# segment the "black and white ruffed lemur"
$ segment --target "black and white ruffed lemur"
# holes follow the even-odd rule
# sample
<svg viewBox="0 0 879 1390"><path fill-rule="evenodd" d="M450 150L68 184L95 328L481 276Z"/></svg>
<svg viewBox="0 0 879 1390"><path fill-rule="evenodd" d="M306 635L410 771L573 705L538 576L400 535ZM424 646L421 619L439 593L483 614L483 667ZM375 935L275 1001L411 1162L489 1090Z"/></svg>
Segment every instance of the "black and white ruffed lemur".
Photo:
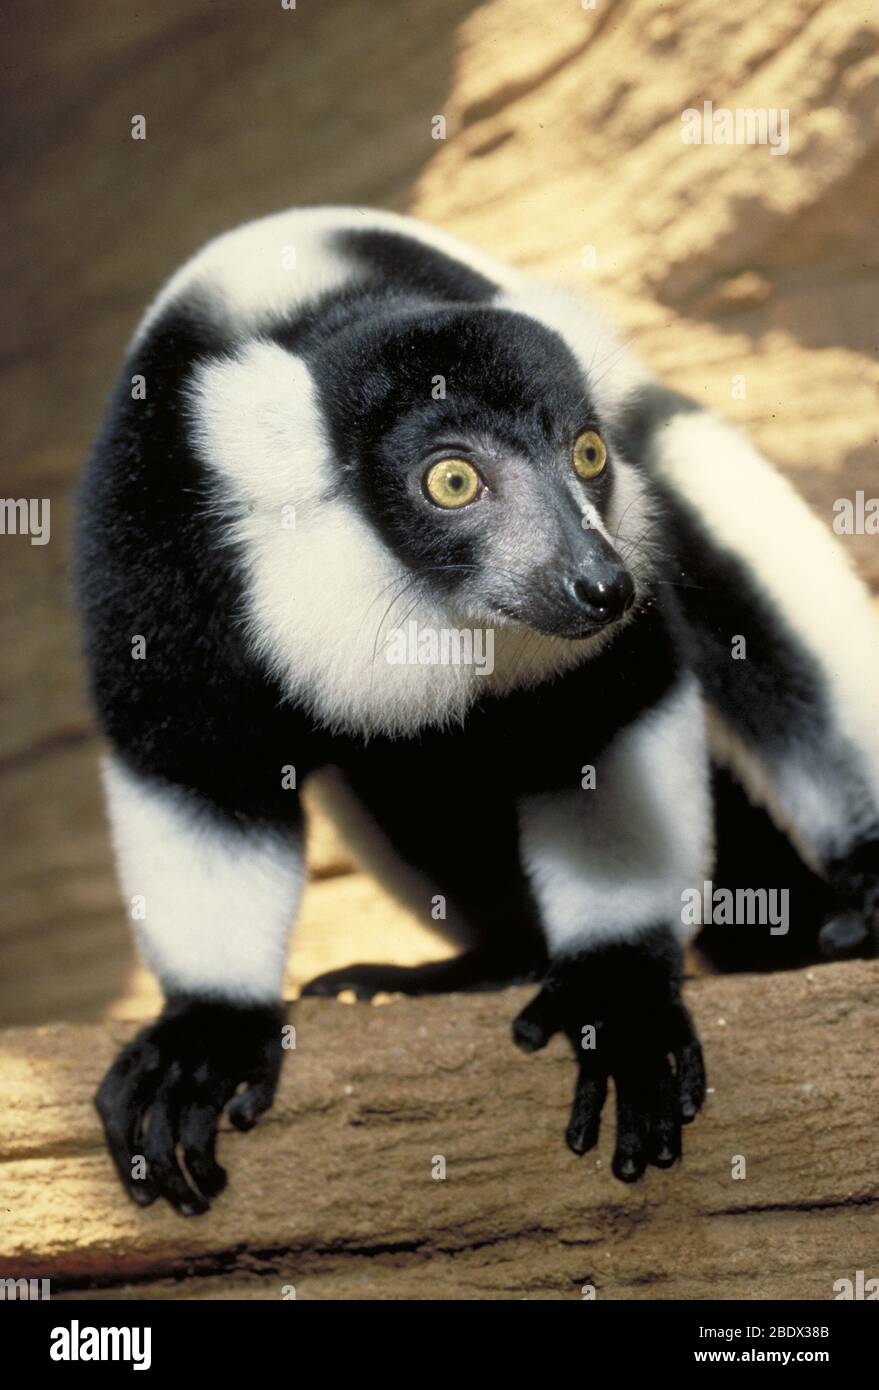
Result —
<svg viewBox="0 0 879 1390"><path fill-rule="evenodd" d="M123 895L142 904L136 936L167 997L162 1015L123 1049L96 1096L111 1152L128 1194L143 1205L162 1194L183 1215L204 1211L226 1182L214 1152L221 1112L245 1130L272 1104L282 1055L281 980L304 879L302 786L315 774L342 824L428 912L437 893L469 945L454 959L419 967L355 966L316 979L309 992L443 991L543 980L512 1028L518 1045L532 1051L560 1030L572 1040L579 1067L567 1141L577 1154L593 1146L610 1077L618 1104L614 1174L626 1182L674 1162L706 1090L701 1050L682 997L683 895L713 872L713 768L726 764L822 881L824 954L870 953L879 880L879 627L868 596L829 531L731 425L659 385L592 307L416 221L360 208L315 208L268 217L214 240L168 282L137 331L84 477L76 561L93 694L110 749L102 770ZM492 634L492 663L387 660L389 634L414 622L418 632ZM146 1156L147 1177L132 1178L135 1154ZM595 1025L597 1046L581 1047L584 1025ZM730 659L741 636L748 659Z"/></svg>

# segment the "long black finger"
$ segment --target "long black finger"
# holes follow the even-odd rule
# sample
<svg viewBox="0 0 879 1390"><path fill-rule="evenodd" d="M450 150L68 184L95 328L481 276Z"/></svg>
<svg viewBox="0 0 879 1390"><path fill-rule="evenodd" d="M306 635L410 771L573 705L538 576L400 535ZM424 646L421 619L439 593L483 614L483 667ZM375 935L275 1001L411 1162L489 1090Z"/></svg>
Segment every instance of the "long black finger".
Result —
<svg viewBox="0 0 879 1390"><path fill-rule="evenodd" d="M515 1019L512 1026L513 1039L517 1046L529 1053L542 1049L562 1026L562 1021L559 1016L558 999L556 991L544 986Z"/></svg>
<svg viewBox="0 0 879 1390"><path fill-rule="evenodd" d="M676 1053L676 1068L681 1120L685 1124L692 1122L701 1108L705 1099L706 1080L702 1050L698 1041L694 1037L693 1041L683 1044Z"/></svg>
<svg viewBox="0 0 879 1390"><path fill-rule="evenodd" d="M254 1080L238 1095L232 1101L229 1108L229 1117L234 1126L245 1133L254 1126L261 1115L272 1106L277 1086L279 1067L273 1067L269 1072Z"/></svg>
<svg viewBox="0 0 879 1390"><path fill-rule="evenodd" d="M193 1189L186 1180L178 1162L176 1151L180 1107L176 1092L179 1082L179 1069L176 1063L164 1080L150 1111L148 1130L146 1137L146 1156L150 1174L160 1192L182 1216L203 1214L209 1207L207 1199Z"/></svg>
<svg viewBox="0 0 879 1390"><path fill-rule="evenodd" d="M226 1187L227 1175L225 1170L216 1160L215 1153L219 1115L215 1106L204 1102L198 1102L184 1107L180 1130L180 1142L186 1167L192 1179L203 1195L208 1198L216 1197Z"/></svg>
<svg viewBox="0 0 879 1390"><path fill-rule="evenodd" d="M681 1122L676 1078L667 1062L657 1083L654 1095L648 1147L648 1162L659 1168L669 1168L681 1155Z"/></svg>
<svg viewBox="0 0 879 1390"><path fill-rule="evenodd" d="M617 1095L617 1126L616 1145L612 1163L612 1170L617 1178L627 1183L637 1181L644 1173L647 1162L647 1146L649 1134L649 1118L643 1086L624 1076L615 1075Z"/></svg>
<svg viewBox="0 0 879 1390"><path fill-rule="evenodd" d="M142 1063L136 1039L124 1050L105 1076L95 1096L95 1105L102 1122L109 1151L122 1185L132 1200L140 1206L150 1205L157 1197L158 1191L145 1168L143 1148L143 1115L153 1097L158 1081L158 1073L152 1068Z"/></svg>
<svg viewBox="0 0 879 1390"><path fill-rule="evenodd" d="M607 1077L603 1073L591 1074L581 1067L579 1073L572 1105L570 1119L566 1132L566 1141L570 1149L578 1156L593 1148L598 1139L601 1114L607 1095Z"/></svg>

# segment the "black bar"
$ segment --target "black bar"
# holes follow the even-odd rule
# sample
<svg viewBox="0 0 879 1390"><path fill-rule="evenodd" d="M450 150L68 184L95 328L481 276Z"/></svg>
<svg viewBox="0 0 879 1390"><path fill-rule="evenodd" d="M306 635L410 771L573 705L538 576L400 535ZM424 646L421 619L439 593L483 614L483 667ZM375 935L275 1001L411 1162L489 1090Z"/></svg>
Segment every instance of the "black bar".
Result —
<svg viewBox="0 0 879 1390"><path fill-rule="evenodd" d="M408 1304L404 1315L385 1302L320 1302L280 1296L277 1300L212 1302L133 1300L6 1301L0 1304L3 1365L19 1364L22 1374L35 1370L60 1379L98 1380L106 1374L199 1375L265 1375L274 1381L285 1366L293 1376L306 1365L309 1351L321 1356L322 1373L363 1375L363 1349L375 1349L370 1374L399 1373L403 1362L420 1379L428 1372L432 1380L445 1364L456 1377L488 1358L495 1379L510 1357L510 1376L524 1374L523 1356L536 1356L552 1379L552 1363L587 1380L609 1359L616 1372L645 1369L655 1376L691 1367L697 1377L702 1369L774 1365L780 1373L811 1364L838 1374L872 1364L879 1322L869 1294L860 1307L836 1300L744 1303L700 1302L569 1300L567 1312L540 1307L529 1311L516 1301L513 1325L505 1323L510 1309L491 1311L487 1303L418 1302ZM130 1359L85 1360L81 1354L100 1344L100 1329L120 1329L118 1336L106 1335L105 1352L128 1352ZM549 1328L562 1340L528 1342L529 1334L545 1334ZM79 1360L52 1359L51 1348L71 1354L75 1347ZM358 1354L353 1369L345 1364L355 1335ZM126 1343L124 1330L140 1329L139 1337ZM133 1360L147 1361L150 1365L135 1373Z"/></svg>

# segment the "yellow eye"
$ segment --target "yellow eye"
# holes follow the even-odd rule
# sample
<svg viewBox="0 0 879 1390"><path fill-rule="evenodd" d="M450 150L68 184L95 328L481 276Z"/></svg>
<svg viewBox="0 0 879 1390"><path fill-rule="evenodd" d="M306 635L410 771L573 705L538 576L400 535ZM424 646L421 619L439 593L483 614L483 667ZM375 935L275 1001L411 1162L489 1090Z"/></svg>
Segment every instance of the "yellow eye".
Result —
<svg viewBox="0 0 879 1390"><path fill-rule="evenodd" d="M459 508L467 505L475 499L479 491L481 482L479 473L467 460L450 458L441 460L430 468L424 480L424 487L430 499L437 505L444 508Z"/></svg>
<svg viewBox="0 0 879 1390"><path fill-rule="evenodd" d="M575 442L573 452L573 461L575 470L581 478L590 479L599 475L605 467L607 456L607 450L600 436L595 431L587 431L578 436Z"/></svg>

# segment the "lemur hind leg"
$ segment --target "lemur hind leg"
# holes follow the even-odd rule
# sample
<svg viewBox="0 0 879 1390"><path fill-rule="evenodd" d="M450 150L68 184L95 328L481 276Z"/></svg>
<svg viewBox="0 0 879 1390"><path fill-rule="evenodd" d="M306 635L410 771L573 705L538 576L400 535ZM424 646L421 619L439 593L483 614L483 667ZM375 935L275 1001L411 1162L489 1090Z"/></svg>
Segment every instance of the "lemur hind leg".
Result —
<svg viewBox="0 0 879 1390"><path fill-rule="evenodd" d="M333 997L344 991L351 990L359 1001L369 1001L378 993L397 992L414 996L437 993L499 990L513 984L532 983L540 977L547 964L538 947L519 959L494 947L481 945L450 959L406 967L385 963L356 964L319 975L303 988L302 996Z"/></svg>
<svg viewBox="0 0 879 1390"><path fill-rule="evenodd" d="M758 926L733 931L725 923L704 923L693 945L719 971L760 971L797 968L820 960L819 931L838 909L838 897L829 884L805 864L787 835L773 821L766 810L752 803L739 783L724 769L714 768L713 797L715 812L716 860L711 882L715 892L736 894L769 884L788 893L787 932L771 932Z"/></svg>
<svg viewBox="0 0 879 1390"><path fill-rule="evenodd" d="M879 907L879 837L859 844L847 855L829 865L829 880L838 897L838 909L825 923L819 935L819 943L825 955L832 956L879 954L879 929L876 924Z"/></svg>
<svg viewBox="0 0 879 1390"><path fill-rule="evenodd" d="M628 443L662 486L676 541L676 562L668 575L683 608L693 646L692 661L715 714L712 743L716 757L730 766L754 800L763 804L830 890L826 919L818 938L825 956L872 955L877 949L879 886L879 615L831 530L735 429L684 399L657 392L640 394L632 408Z"/></svg>

